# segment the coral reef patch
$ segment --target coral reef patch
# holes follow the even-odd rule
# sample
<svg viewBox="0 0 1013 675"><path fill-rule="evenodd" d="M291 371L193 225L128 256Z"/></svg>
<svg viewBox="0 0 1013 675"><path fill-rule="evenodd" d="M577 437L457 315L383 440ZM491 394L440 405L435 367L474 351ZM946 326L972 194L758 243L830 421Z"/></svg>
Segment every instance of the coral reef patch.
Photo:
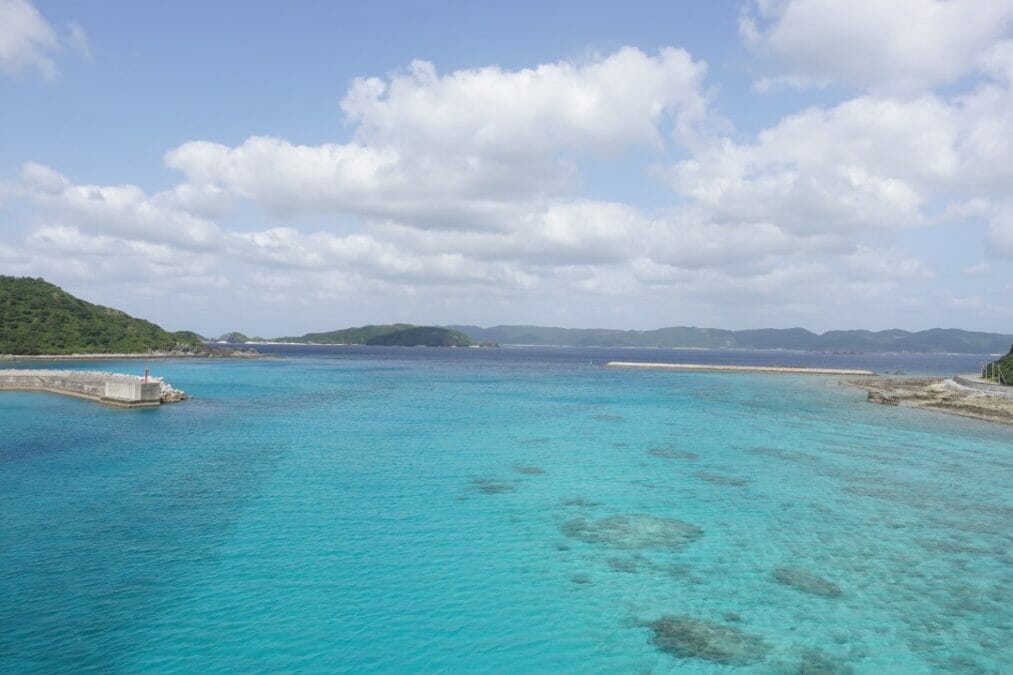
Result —
<svg viewBox="0 0 1013 675"><path fill-rule="evenodd" d="M689 461L698 459L698 454L688 451L664 447L650 448L647 452L653 456L670 459L687 460Z"/></svg>
<svg viewBox="0 0 1013 675"><path fill-rule="evenodd" d="M741 478L703 472L698 472L694 475L698 478L707 482L719 485L737 487L743 487L747 485L748 481Z"/></svg>
<svg viewBox="0 0 1013 675"><path fill-rule="evenodd" d="M786 566L773 569L772 576L777 583L789 586L809 594L830 598L837 598L843 595L842 590L835 584L801 568Z"/></svg>
<svg viewBox="0 0 1013 675"><path fill-rule="evenodd" d="M590 520L582 518L573 519L563 524L562 529L565 535L587 543L628 550L649 549L677 549L703 536L703 530L697 526L675 519L665 518L644 514L611 516L600 520Z"/></svg>
<svg viewBox="0 0 1013 675"><path fill-rule="evenodd" d="M651 641L659 649L678 658L697 658L720 664L738 666L753 664L763 659L767 651L767 646L761 637L748 634L735 627L710 622L687 616L665 616L647 624L653 634Z"/></svg>

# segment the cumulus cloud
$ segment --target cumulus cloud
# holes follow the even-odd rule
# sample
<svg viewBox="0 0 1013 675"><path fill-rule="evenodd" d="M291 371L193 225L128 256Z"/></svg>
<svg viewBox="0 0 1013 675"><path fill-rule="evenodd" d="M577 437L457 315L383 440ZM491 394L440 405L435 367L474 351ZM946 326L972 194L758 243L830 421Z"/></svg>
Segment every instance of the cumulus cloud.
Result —
<svg viewBox="0 0 1013 675"><path fill-rule="evenodd" d="M678 162L668 175L673 187L724 219L776 223L792 231L810 233L917 226L925 222L920 210L929 187L943 184L956 174L960 160L956 146L955 111L938 98L928 97L907 101L860 97L831 108L817 107L789 116L759 134L754 143L737 143L727 138L717 139L690 159Z"/></svg>
<svg viewBox="0 0 1013 675"><path fill-rule="evenodd" d="M180 171L199 192L221 190L255 202L280 218L305 213L347 213L377 219L391 219L431 229L506 229L532 211L543 209L552 197L574 193L579 187L576 159L590 155L614 154L631 147L662 148L672 133L684 136L707 116L706 97L701 89L706 68L682 50L667 48L652 56L634 48L623 48L612 54L576 64L562 62L514 71L491 67L439 74L430 62L414 61L406 72L382 78L359 78L353 82L341 103L349 123L354 126L354 141L345 144L297 145L281 138L253 137L236 147L201 141L189 142L167 153L165 164Z"/></svg>
<svg viewBox="0 0 1013 675"><path fill-rule="evenodd" d="M171 242L188 249L208 248L219 235L219 230L213 222L191 214L179 208L178 198L175 192L160 193L150 197L135 185L113 185L75 184L51 167L31 162L22 167L17 191L24 198L41 208L43 225L66 225L106 234L110 233L142 241Z"/></svg>
<svg viewBox="0 0 1013 675"><path fill-rule="evenodd" d="M707 68L682 49L664 48L654 57L628 46L606 57L579 63L560 62L516 71L505 71L497 67L463 70L440 76L431 62L414 61L405 73L395 73L386 78L356 78L341 104L349 120L357 125L356 136L363 142L401 147L451 149L460 153L504 157L548 155L563 150L582 152L617 152L630 145L661 147L660 124L667 121L683 128L705 117L707 105L701 86Z"/></svg>
<svg viewBox="0 0 1013 675"><path fill-rule="evenodd" d="M800 86L823 86L831 82L878 91L915 92L953 82L970 73L981 69L992 55L989 50L995 41L1009 34L1013 21L1013 3L993 0L967 0L960 2L945 0L785 0L781 1L755 0L746 6L740 16L740 33L748 46L783 69L779 77L763 79L759 89L769 89L772 82Z"/></svg>
<svg viewBox="0 0 1013 675"><path fill-rule="evenodd" d="M342 100L351 138L306 146L281 137L253 136L234 146L198 139L168 150L163 163L180 173L181 183L155 193L130 184L98 185L74 180L49 166L27 162L14 182L0 186L4 199L30 204L28 235L0 249L0 255L29 261L36 274L59 268L61 277L157 278L164 289L181 276L261 301L303 305L340 302L391 308L374 320L389 320L396 307L442 307L447 321L461 320L464 307L475 317L535 306L549 318L568 305L584 324L597 298L609 298L608 311L629 321L670 323L676 306L723 323L718 308L736 307L738 320L781 324L778 312L817 317L830 302L852 307L875 304L933 277L933 266L903 249L894 234L915 227L978 220L996 256L1013 255L1013 235L1003 211L1009 174L1007 139L1013 137L1009 84L996 76L956 96L870 94L793 113L752 137L714 135L702 64L681 50L664 49L653 55L628 48L579 63L559 62L513 71L490 67L441 74L428 62L414 62L405 72L354 81ZM583 192L581 172L631 149L674 163L655 172L677 191L668 208L648 208ZM988 62L994 72L1005 72L1005 51L992 48Z"/></svg>
<svg viewBox="0 0 1013 675"><path fill-rule="evenodd" d="M67 45L87 58L91 56L90 48L84 28L76 24L70 24L66 37L61 38L50 24L29 0L0 0L0 73L7 75L16 75L28 70L35 70L46 79L54 79L58 72L54 56Z"/></svg>
<svg viewBox="0 0 1013 675"><path fill-rule="evenodd" d="M48 79L55 77L57 70L51 54L59 49L59 41L52 27L31 3L26 0L0 0L0 72L10 75L17 74L28 69L35 69Z"/></svg>

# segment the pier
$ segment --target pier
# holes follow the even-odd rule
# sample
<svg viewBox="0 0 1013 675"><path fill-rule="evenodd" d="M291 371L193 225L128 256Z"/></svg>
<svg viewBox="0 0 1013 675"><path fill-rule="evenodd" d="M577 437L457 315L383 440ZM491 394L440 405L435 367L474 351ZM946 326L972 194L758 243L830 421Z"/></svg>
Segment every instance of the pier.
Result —
<svg viewBox="0 0 1013 675"><path fill-rule="evenodd" d="M150 407L185 399L186 395L168 385L161 379L114 373L24 369L0 369L0 390L41 391L71 396L120 407Z"/></svg>
<svg viewBox="0 0 1013 675"><path fill-rule="evenodd" d="M604 365L609 368L648 369L683 371L760 373L859 376L870 376L876 374L872 371L855 369L819 368L781 366L714 365L710 364L685 364L613 361Z"/></svg>

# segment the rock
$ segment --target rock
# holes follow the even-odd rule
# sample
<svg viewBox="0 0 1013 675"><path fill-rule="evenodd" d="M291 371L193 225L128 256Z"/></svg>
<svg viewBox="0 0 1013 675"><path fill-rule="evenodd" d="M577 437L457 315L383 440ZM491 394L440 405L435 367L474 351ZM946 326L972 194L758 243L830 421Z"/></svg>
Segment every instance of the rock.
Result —
<svg viewBox="0 0 1013 675"><path fill-rule="evenodd" d="M749 665L763 659L768 649L762 638L745 633L738 628L709 622L687 616L665 616L647 625L654 632L651 641L656 647L678 658L697 658L725 665Z"/></svg>
<svg viewBox="0 0 1013 675"><path fill-rule="evenodd" d="M874 403L885 405L897 406L898 402L896 398L889 397L876 391L868 391L868 401Z"/></svg>

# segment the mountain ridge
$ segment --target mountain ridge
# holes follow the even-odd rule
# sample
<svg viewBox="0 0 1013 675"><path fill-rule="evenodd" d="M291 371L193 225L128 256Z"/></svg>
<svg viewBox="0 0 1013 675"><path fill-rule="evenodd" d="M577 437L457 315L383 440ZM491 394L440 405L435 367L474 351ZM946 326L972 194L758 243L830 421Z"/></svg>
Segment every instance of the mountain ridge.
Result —
<svg viewBox="0 0 1013 675"><path fill-rule="evenodd" d="M500 325L487 328L470 325L449 325L448 328L462 332L474 341L492 341L500 344L587 347L695 348L787 349L805 351L830 351L1004 354L1013 338L1013 334L1006 334L936 328L915 332L896 329L878 331L860 330L833 330L819 334L800 327L782 329L764 328L738 331L688 326L675 326L644 331L611 329L582 329L518 325Z"/></svg>

